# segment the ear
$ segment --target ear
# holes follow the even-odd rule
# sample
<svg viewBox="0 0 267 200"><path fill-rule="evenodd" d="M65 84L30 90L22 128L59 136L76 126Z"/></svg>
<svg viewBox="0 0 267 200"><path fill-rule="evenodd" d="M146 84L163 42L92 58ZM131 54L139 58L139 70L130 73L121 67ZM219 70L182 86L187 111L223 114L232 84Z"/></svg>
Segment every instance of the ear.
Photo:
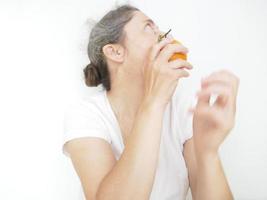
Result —
<svg viewBox="0 0 267 200"><path fill-rule="evenodd" d="M124 60L125 50L121 45L117 44L109 44L105 45L102 49L103 52L106 57L106 58L118 63L122 63Z"/></svg>

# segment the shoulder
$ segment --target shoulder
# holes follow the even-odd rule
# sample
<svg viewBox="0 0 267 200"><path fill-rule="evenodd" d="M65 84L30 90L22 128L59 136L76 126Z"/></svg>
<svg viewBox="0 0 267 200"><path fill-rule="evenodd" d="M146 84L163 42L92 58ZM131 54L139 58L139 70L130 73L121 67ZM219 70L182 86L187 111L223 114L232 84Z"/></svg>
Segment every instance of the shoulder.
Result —
<svg viewBox="0 0 267 200"><path fill-rule="evenodd" d="M96 93L92 93L89 95L81 97L78 99L69 103L65 108L64 110L64 114L65 118L68 117L78 115L86 116L95 115L93 116L98 115L101 113L101 110L105 109L105 101L103 92L94 92Z"/></svg>
<svg viewBox="0 0 267 200"><path fill-rule="evenodd" d="M94 130L102 130L107 129L106 126L106 119L107 115L106 106L104 100L103 94L99 93L94 93L89 96L85 97L83 97L72 102L65 108L63 121L64 123L64 132L66 133L72 131L78 132L78 130L87 130L85 131Z"/></svg>
<svg viewBox="0 0 267 200"><path fill-rule="evenodd" d="M106 116L103 93L94 93L89 96L81 98L72 102L65 108L64 119L63 126L64 124L63 137L63 146L65 146L65 143L71 140L78 138L90 137L99 138L106 140L107 142L111 144L111 136L109 132ZM66 152L64 148L64 152Z"/></svg>

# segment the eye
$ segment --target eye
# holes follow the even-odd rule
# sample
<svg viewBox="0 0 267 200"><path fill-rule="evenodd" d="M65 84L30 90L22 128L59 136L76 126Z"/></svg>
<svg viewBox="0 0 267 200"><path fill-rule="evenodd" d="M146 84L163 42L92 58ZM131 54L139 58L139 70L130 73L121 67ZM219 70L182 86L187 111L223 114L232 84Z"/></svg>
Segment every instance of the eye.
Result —
<svg viewBox="0 0 267 200"><path fill-rule="evenodd" d="M154 27L149 21L147 24L146 22L145 29L147 31L149 31L155 33Z"/></svg>
<svg viewBox="0 0 267 200"><path fill-rule="evenodd" d="M152 28L152 27L151 23L147 22L149 23L146 23L145 27L148 27Z"/></svg>

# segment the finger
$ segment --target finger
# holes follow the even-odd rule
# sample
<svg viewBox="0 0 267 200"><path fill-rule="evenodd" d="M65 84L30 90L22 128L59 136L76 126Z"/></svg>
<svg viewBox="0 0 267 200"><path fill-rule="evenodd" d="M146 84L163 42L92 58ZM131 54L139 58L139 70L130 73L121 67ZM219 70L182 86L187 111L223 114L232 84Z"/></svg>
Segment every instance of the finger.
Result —
<svg viewBox="0 0 267 200"><path fill-rule="evenodd" d="M180 44L167 44L161 51L158 56L158 59L166 61L170 59L171 56L175 53L184 53L184 54L188 53L188 52L187 48L183 46Z"/></svg>
<svg viewBox="0 0 267 200"><path fill-rule="evenodd" d="M188 62L182 59L175 59L177 60L170 61L168 65L168 67L172 68L173 69L185 69L183 68L190 70L194 67Z"/></svg>
<svg viewBox="0 0 267 200"><path fill-rule="evenodd" d="M233 88L235 93L237 93L238 88L239 84L239 78L231 72L226 70L221 70L213 73L203 80L204 82L219 81L225 82L226 84L230 84Z"/></svg>
<svg viewBox="0 0 267 200"><path fill-rule="evenodd" d="M201 91L197 93L198 101L197 99L197 104L196 106L208 105L209 107L210 98L211 94L206 92Z"/></svg>
<svg viewBox="0 0 267 200"><path fill-rule="evenodd" d="M225 106L227 103L231 98L231 93L229 87L228 87L221 85L211 85L207 87L206 88L201 90L198 94L198 96L204 96L208 95L211 96L213 94L218 95L216 101L215 100L215 105Z"/></svg>
<svg viewBox="0 0 267 200"><path fill-rule="evenodd" d="M202 79L201 82L201 87L204 88L208 87L208 86L213 84L216 85L222 85L226 86L231 87L231 84L230 83L223 80L217 79Z"/></svg>
<svg viewBox="0 0 267 200"><path fill-rule="evenodd" d="M209 87L217 86L227 88L229 89L229 93L233 95L235 98L235 90L232 85L228 82L223 81L215 79L214 80L210 80L204 81L201 82L201 88L204 89L208 88Z"/></svg>
<svg viewBox="0 0 267 200"><path fill-rule="evenodd" d="M211 78L212 80L212 78L224 80L231 80L231 81L235 80L235 75L229 71L225 70L218 70L220 71L216 71L210 74L207 78Z"/></svg>
<svg viewBox="0 0 267 200"><path fill-rule="evenodd" d="M156 44L152 46L152 49L150 55L150 60L154 60L158 55L161 49L165 47L166 45L171 43L173 40L173 38L164 38L163 40L158 43L156 43Z"/></svg>
<svg viewBox="0 0 267 200"><path fill-rule="evenodd" d="M219 106L224 107L226 105L228 98L228 97L221 95L213 94L209 92L201 92L197 94L197 95L199 99L206 99L205 103L208 104L210 105L208 106L221 105Z"/></svg>
<svg viewBox="0 0 267 200"><path fill-rule="evenodd" d="M187 70L181 69L176 69L172 72L171 73L173 74L175 74L173 75L177 78L175 79L180 79L181 78L190 76L189 72L185 71Z"/></svg>

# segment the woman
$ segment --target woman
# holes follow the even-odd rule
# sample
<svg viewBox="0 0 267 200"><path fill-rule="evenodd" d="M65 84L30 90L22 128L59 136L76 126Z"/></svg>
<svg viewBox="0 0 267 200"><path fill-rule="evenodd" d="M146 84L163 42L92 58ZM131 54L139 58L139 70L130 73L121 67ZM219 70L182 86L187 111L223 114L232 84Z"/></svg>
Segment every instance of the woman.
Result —
<svg viewBox="0 0 267 200"><path fill-rule="evenodd" d="M230 131L234 124L235 109L238 84L238 78L229 72L225 71L216 72L202 80L201 89L198 93L198 101L195 107L188 111L189 100L179 88L179 79L189 77L188 70L192 69L191 64L181 59L169 62L169 57L176 52L187 53L188 51L184 46L172 43L173 38L166 38L158 43L158 37L162 33L150 18L139 10L129 5L125 5L109 12L95 25L90 34L88 49L90 63L84 70L87 86L96 86L102 83L103 89L68 110L65 117L65 128L64 151L71 159L74 167L81 181L84 194L87 200L117 200L121 199L148 200L171 200L185 199L189 186L192 192L193 199L202 200L223 200L234 199L231 192L222 168L218 153L219 146ZM218 94L216 102L210 107L209 100L212 93ZM190 121L189 111L194 121Z"/></svg>

